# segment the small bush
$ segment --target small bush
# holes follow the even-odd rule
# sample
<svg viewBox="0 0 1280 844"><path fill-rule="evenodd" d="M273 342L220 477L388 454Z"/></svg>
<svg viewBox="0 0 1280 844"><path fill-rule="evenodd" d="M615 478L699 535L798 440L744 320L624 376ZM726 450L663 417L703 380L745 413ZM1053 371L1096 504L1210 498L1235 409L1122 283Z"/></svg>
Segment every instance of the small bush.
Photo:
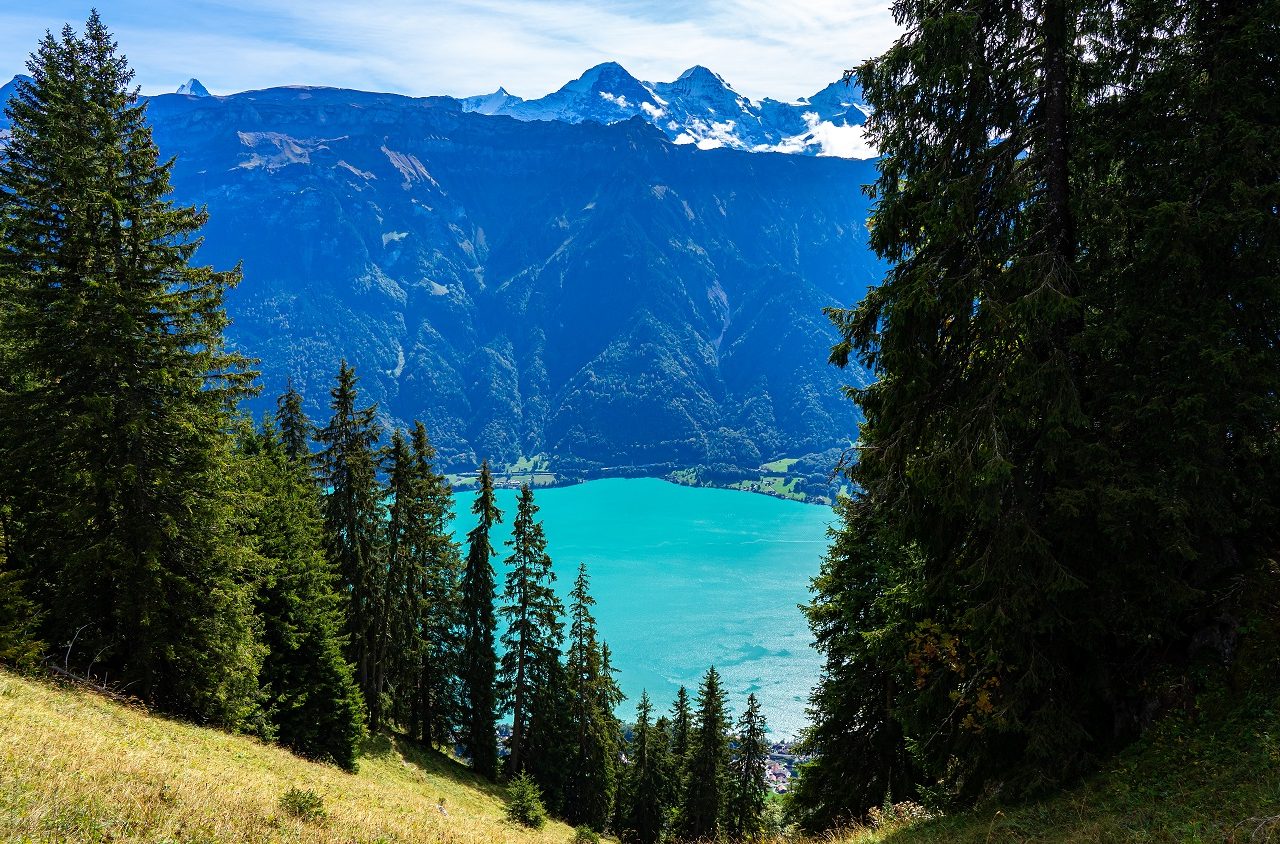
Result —
<svg viewBox="0 0 1280 844"><path fill-rule="evenodd" d="M923 806L910 800L896 803L887 803L882 807L873 807L869 810L868 815L873 827L879 830L892 831L906 828L915 824L932 819L935 815Z"/></svg>
<svg viewBox="0 0 1280 844"><path fill-rule="evenodd" d="M526 774L522 774L511 782L508 795L507 816L511 821L539 830L546 822L546 811L541 799L540 792L535 782Z"/></svg>
<svg viewBox="0 0 1280 844"><path fill-rule="evenodd" d="M590 827L586 825L582 825L575 828L572 844L600 844L601 840L600 835Z"/></svg>
<svg viewBox="0 0 1280 844"><path fill-rule="evenodd" d="M322 796L310 790L291 788L282 795L279 801L280 809L292 817L309 822L322 822L327 819L327 813L324 807Z"/></svg>

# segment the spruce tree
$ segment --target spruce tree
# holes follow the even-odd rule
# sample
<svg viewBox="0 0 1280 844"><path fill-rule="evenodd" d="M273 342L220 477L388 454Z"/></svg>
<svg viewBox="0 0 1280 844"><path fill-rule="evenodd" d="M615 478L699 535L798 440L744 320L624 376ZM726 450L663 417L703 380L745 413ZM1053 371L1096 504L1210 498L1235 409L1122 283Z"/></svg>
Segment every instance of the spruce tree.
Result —
<svg viewBox="0 0 1280 844"><path fill-rule="evenodd" d="M663 827L664 831L672 826L673 815L677 812L680 799L683 793L681 776L682 766L675 757L672 748L672 724L669 718L663 714L654 723L651 746L651 753L656 778L659 785L659 793L660 803L663 809Z"/></svg>
<svg viewBox="0 0 1280 844"><path fill-rule="evenodd" d="M230 426L237 400L251 391L250 361L225 349L223 296L239 281L239 272L191 266L206 214L169 201L171 162L161 162L126 61L95 11L79 35L68 25L58 37L46 33L28 63L31 81L19 81L7 107L10 129L0 167L0 275L6 285L2 315L10 382L20 386L0 399L0 442L12 515L9 565L38 578L28 586L45 604L45 634L73 670L122 686L162 710L236 726L255 714L259 651L253 642L248 547L232 523L237 501L232 484Z"/></svg>
<svg viewBox="0 0 1280 844"><path fill-rule="evenodd" d="M682 837L690 841L715 839L721 833L728 793L729 729L730 719L718 672L711 666L705 675L696 699L696 711L690 734L690 743L678 829Z"/></svg>
<svg viewBox="0 0 1280 844"><path fill-rule="evenodd" d="M570 700L573 743L566 801L566 820L574 826L584 824L602 831L609 819L617 786L618 725L611 711L616 703L612 691L615 686L590 608L596 603L589 591L589 578L585 564L581 564L570 596L570 621L569 646L566 656L566 668L570 683Z"/></svg>
<svg viewBox="0 0 1280 844"><path fill-rule="evenodd" d="M289 458L304 464L309 464L313 458L310 449L310 443L315 433L314 427L303 409L303 398L293 385L292 380L288 380L285 391L277 398L276 426L285 452Z"/></svg>
<svg viewBox="0 0 1280 844"><path fill-rule="evenodd" d="M386 588L386 569L380 551L381 506L374 448L379 436L374 422L376 407L357 409L356 374L343 360L340 367L336 385L331 392L332 418L317 437L323 448L319 455L322 485L328 489L324 502L325 552L338 573L346 604L347 653L368 709L370 727L376 731L382 725L380 671L377 661L381 612Z"/></svg>
<svg viewBox="0 0 1280 844"><path fill-rule="evenodd" d="M815 598L804 610L815 635L815 647L825 655L823 670L810 698L810 711L817 716L800 743L800 750L814 758L800 767L787 798L788 817L806 831L814 834L859 822L869 807L912 796L920 775L906 744L903 724L892 703L915 682L909 655L911 639L919 630L923 571L919 554L909 552L876 513L872 500L841 497L834 508L840 522L829 531L833 539L814 584Z"/></svg>
<svg viewBox="0 0 1280 844"><path fill-rule="evenodd" d="M324 553L320 495L307 464L289 454L274 427L267 422L259 432L245 431L240 441L249 532L261 561L255 605L262 640L266 647L261 674L265 713L273 738L302 755L353 769L364 732L364 704L342 649L343 602L337 591L337 576Z"/></svg>
<svg viewBox="0 0 1280 844"><path fill-rule="evenodd" d="M829 671L815 699L815 737L826 746L815 768L813 819L860 811L911 772L963 799L1000 786L1007 794L1039 790L1084 772L1140 728L1197 632L1223 615L1237 584L1256 578L1275 541L1275 432L1280 421L1280 352L1267 328L1274 313L1280 236L1274 211L1280 178L1274 76L1280 3L1109 4L1052 0L1026 5L947 6L911 0L894 6L904 34L888 52L860 67L857 75L873 113L866 131L882 153L870 244L892 267L856 309L832 313L843 339L831 356L838 365L857 359L874 370L875 384L851 391L867 419L860 432L848 572L888 574L876 590L825 575L818 580L816 631L827 633ZM837 748L860 743L868 766L851 765L854 799L830 762ZM850 629L865 627L866 642L836 630L835 612ZM869 684L855 692L837 675Z"/></svg>
<svg viewBox="0 0 1280 844"><path fill-rule="evenodd" d="M626 770L621 829L623 840L636 844L659 844L665 825L669 793L668 785L664 781L663 752L666 740L661 731L650 723L652 708L647 692L642 692L637 711L633 737L628 749L629 764Z"/></svg>
<svg viewBox="0 0 1280 844"><path fill-rule="evenodd" d="M417 569L421 573L419 634L421 639L417 669L419 673L416 725L420 737L428 746L445 741L453 728L462 721L461 680L462 615L460 582L461 566L457 545L448 533L452 517L452 490L446 478L434 470L435 453L424 425L415 421L411 437L411 452L416 493L421 503L421 520L415 523L410 538Z"/></svg>
<svg viewBox="0 0 1280 844"><path fill-rule="evenodd" d="M0 663L22 670L34 669L47 646L38 638L42 615L38 605L31 597L29 586L18 570L9 564L9 537L11 521L8 507L0 506Z"/></svg>
<svg viewBox="0 0 1280 844"><path fill-rule="evenodd" d="M383 467L386 477L383 498L389 506L379 553L383 581L375 611L374 657L372 663L375 675L374 686L384 690L386 709L381 716L404 725L412 723L418 703L423 645L421 633L422 589L426 573L419 547L424 543L423 535L427 519L427 502L409 445L402 431L396 429L383 456Z"/></svg>
<svg viewBox="0 0 1280 844"><path fill-rule="evenodd" d="M525 770L526 760L524 748L535 703L553 707L557 702L551 698L552 686L563 672L560 662L560 645L563 640L562 620L563 606L552 587L555 577L546 548L546 541L541 523L536 520L538 509L528 484L521 488L511 539L506 542L511 547L500 615L507 621L502 638L504 648L499 674L503 700L512 716L513 726L509 742L508 773L514 777Z"/></svg>
<svg viewBox="0 0 1280 844"><path fill-rule="evenodd" d="M497 656L495 650L496 624L496 576L490 559L496 555L490 537L492 526L503 518L497 507L488 462L484 461L481 466L472 513L477 516L477 524L467 535L468 550L461 582L462 646L459 673L463 724L461 737L475 770L491 780L496 779L498 771L498 754L496 732L498 707L496 685Z"/></svg>
<svg viewBox="0 0 1280 844"><path fill-rule="evenodd" d="M770 748L766 736L766 723L755 695L749 694L744 712L736 726L736 745L733 749L729 769L729 792L726 810L725 829L727 836L733 841L755 841L762 837L765 827L765 812L768 790L763 778Z"/></svg>
<svg viewBox="0 0 1280 844"><path fill-rule="evenodd" d="M670 730L670 739L671 753L679 781L678 785L682 794L684 768L689 755L692 721L690 701L685 687L680 685L671 709Z"/></svg>

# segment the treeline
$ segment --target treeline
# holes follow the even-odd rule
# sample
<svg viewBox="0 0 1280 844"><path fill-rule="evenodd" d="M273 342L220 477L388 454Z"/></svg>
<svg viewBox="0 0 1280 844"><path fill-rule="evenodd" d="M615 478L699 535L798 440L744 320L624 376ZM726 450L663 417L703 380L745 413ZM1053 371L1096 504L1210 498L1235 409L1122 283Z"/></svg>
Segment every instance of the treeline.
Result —
<svg viewBox="0 0 1280 844"><path fill-rule="evenodd" d="M565 606L559 598L538 508L528 485L519 494L499 596L492 530L501 519L487 462L482 466L465 543L453 540L453 496L422 423L384 435L374 406L361 406L355 369L342 362L330 395L330 419L318 428L304 415L304 399L290 384L273 413L255 423L240 413L239 401L256 392L254 362L224 345L224 297L241 275L190 265L206 214L168 201L171 162L160 161L126 63L95 12L80 35L69 27L41 41L7 110L12 125L0 162L0 492L0 661L23 668L48 667L130 696L173 715L277 741L302 755L354 769L367 732L394 729L427 746L460 747L480 774L513 782L558 817L640 842L714 836L753 838L764 828L765 724L753 696L734 730L715 669L709 671L693 712L683 688L672 719L654 721L645 695L629 737L614 712L623 701L608 648L596 627L587 569L581 565ZM497 721L506 714L512 722L502 754Z"/></svg>
<svg viewBox="0 0 1280 844"><path fill-rule="evenodd" d="M903 34L889 51L855 70L872 113L866 134L881 153L870 242L890 269L857 307L831 313L844 338L831 355L837 364L856 359L875 370L876 383L850 392L866 416L850 476L857 492L838 507L842 521L819 578L809 617L827 666L811 702L816 721L807 745L818 757L793 792L793 816L815 831L864 817L869 807L912 797L944 806L1043 793L1083 774L1170 708L1194 710L1199 692L1220 683L1237 705L1249 705L1236 656L1248 629L1274 624L1280 450L1280 3L1212 0L1160 3L1055 0L943 3L903 0L893 7Z"/></svg>

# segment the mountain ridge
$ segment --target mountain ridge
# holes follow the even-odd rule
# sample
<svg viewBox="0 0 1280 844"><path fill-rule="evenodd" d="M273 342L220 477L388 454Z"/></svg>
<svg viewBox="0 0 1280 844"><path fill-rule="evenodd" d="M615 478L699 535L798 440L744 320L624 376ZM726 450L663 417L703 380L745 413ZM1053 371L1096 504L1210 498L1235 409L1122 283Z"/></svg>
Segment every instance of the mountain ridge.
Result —
<svg viewBox="0 0 1280 844"><path fill-rule="evenodd" d="M856 410L839 390L846 381L866 382L861 371L839 372L825 363L836 335L821 310L854 303L881 272L866 246L867 201L858 188L873 178L874 163L830 157L770 155L679 145L639 115L613 124L528 121L466 112L453 97L418 98L317 87L286 87L222 96L160 95L149 99L148 114L161 154L174 157L174 200L207 207L210 215L197 261L225 268L243 261L246 281L227 298L232 343L262 361L263 395L248 407L266 411L289 379L304 393L313 419L327 418L325 400L340 358L356 365L365 399L376 402L388 427L423 418L449 469L470 469L486 456L499 466L541 454L561 473L665 473L690 466L757 467L769 460L823 453L845 444L857 424Z"/></svg>

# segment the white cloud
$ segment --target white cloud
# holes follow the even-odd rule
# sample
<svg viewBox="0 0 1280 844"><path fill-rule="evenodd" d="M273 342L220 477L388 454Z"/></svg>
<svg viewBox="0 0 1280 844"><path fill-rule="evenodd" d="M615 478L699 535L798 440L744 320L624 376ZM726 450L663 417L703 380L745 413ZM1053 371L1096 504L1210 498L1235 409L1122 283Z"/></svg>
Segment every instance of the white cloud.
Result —
<svg viewBox="0 0 1280 844"><path fill-rule="evenodd" d="M414 0L187 0L179 7L140 0L99 0L98 6L134 66L145 92L171 91L189 76L199 77L215 94L298 82L415 94L479 94L501 87L527 98L542 96L600 61L617 60L640 79L669 80L694 63L711 67L747 96L788 100L816 92L858 61L885 49L897 33L885 0L812 0L802 3L780 3L775 0L715 0L678 4L646 0L462 0L427 2ZM0 69L16 72L44 29L83 21L89 7L65 0L46 0L39 13L10 11L0 2Z"/></svg>

